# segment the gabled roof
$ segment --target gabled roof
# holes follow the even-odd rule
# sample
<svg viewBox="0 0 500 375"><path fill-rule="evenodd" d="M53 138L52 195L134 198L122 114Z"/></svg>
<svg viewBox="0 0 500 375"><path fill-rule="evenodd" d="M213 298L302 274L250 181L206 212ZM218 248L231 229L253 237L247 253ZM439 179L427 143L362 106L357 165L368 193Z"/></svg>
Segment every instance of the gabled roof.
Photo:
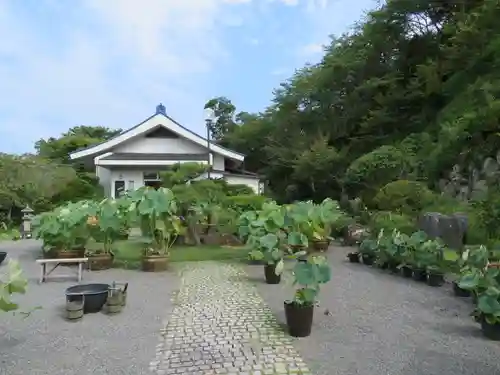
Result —
<svg viewBox="0 0 500 375"><path fill-rule="evenodd" d="M208 157L208 153L202 154L192 154L178 153L176 154L166 153L113 153L112 154L101 158L98 160L163 160L170 161L174 160L195 161L206 161Z"/></svg>
<svg viewBox="0 0 500 375"><path fill-rule="evenodd" d="M96 144L84 149L73 152L69 155L71 160L79 159L84 157L108 152L112 148L117 146L136 137L140 136L160 126L166 128L174 133L203 147L207 148L207 139L202 137L181 125L170 117L166 115L165 108L161 103L156 109L156 113L141 123L102 143ZM244 160L245 155L239 153L225 148L215 143L210 142L210 150L213 152L233 160L242 161Z"/></svg>

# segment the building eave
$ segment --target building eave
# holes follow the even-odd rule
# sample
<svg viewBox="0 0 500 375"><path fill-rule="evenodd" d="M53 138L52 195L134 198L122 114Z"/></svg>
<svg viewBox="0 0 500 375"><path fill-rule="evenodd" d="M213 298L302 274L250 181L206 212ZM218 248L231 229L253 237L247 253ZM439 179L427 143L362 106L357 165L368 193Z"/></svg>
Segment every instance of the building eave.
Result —
<svg viewBox="0 0 500 375"><path fill-rule="evenodd" d="M207 144L207 140L194 132L186 128L165 114L161 113L157 113L139 124L129 129L106 141L72 153L69 155L71 160L74 160L106 152L115 147L134 138L138 137L159 126L162 126L184 138L208 149ZM244 161L245 155L225 148L215 143L210 142L210 151L230 159L240 161Z"/></svg>

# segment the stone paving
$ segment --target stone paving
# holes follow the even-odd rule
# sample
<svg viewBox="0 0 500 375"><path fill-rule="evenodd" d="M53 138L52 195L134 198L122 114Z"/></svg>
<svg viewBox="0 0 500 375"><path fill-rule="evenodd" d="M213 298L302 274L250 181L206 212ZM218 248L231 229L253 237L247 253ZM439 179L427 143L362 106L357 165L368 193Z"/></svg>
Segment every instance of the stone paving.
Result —
<svg viewBox="0 0 500 375"><path fill-rule="evenodd" d="M205 375L224 374L237 375L311 374L306 365L292 345L292 338L284 333L272 313L258 293L255 287L248 282L245 272L237 265L204 262L190 264L181 269L181 285L179 293L175 298L175 307L164 323L164 327L161 331L161 338L156 350L156 358L150 365L150 370L157 375L176 374Z"/></svg>

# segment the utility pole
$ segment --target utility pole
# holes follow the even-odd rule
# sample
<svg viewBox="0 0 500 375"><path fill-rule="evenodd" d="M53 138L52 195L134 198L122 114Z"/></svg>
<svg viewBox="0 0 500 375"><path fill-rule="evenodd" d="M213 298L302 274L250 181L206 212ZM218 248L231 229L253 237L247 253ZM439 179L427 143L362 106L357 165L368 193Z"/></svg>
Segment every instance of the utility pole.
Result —
<svg viewBox="0 0 500 375"><path fill-rule="evenodd" d="M207 162L208 168L207 175L208 179L211 179L211 159L210 136L210 131L211 119L207 118L206 121L206 129L207 149L208 150L207 157Z"/></svg>

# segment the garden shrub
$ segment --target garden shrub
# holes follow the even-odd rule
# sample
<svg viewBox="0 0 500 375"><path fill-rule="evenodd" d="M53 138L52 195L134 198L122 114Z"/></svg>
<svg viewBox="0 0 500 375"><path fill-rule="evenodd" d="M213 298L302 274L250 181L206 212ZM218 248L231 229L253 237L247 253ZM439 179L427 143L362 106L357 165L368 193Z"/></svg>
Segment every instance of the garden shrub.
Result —
<svg viewBox="0 0 500 375"><path fill-rule="evenodd" d="M331 236L334 238L338 238L343 237L347 230L348 226L356 223L355 219L347 215L346 215L344 216L343 216L332 225L332 229Z"/></svg>
<svg viewBox="0 0 500 375"><path fill-rule="evenodd" d="M232 208L238 212L242 213L246 211L254 211L262 209L262 205L270 199L264 196L251 193L251 194L232 196L226 197L225 201L225 205Z"/></svg>
<svg viewBox="0 0 500 375"><path fill-rule="evenodd" d="M372 213L369 224L370 229L373 234L376 234L382 229L387 232L392 232L394 228L403 233L410 235L417 230L416 224L412 218L406 215L402 214L395 213L388 211L380 211L378 212Z"/></svg>
<svg viewBox="0 0 500 375"><path fill-rule="evenodd" d="M389 182L400 178L408 173L410 168L409 162L406 155L399 149L393 146L384 145L366 154L353 161L347 169L344 177L346 187L351 195L353 194L361 196L367 203L380 186L383 186Z"/></svg>
<svg viewBox="0 0 500 375"><path fill-rule="evenodd" d="M224 188L226 195L231 196L244 196L253 195L255 194L252 188L246 185L240 184L233 184L235 185L228 184L224 181L225 185Z"/></svg>
<svg viewBox="0 0 500 375"><path fill-rule="evenodd" d="M471 206L468 217L469 219L469 229L467 233L467 242L471 244L488 243L500 239L500 225L498 224L500 221L500 190L491 188L484 198L472 201L470 205Z"/></svg>
<svg viewBox="0 0 500 375"><path fill-rule="evenodd" d="M416 181L404 180L397 180L387 184L380 189L374 199L374 203L379 210L386 211L391 211L408 215L415 215L419 213L435 199L435 194L422 183Z"/></svg>
<svg viewBox="0 0 500 375"><path fill-rule="evenodd" d="M434 194L433 199L424 207L424 211L429 212L436 212L440 213L444 215L450 215L458 213L466 213L470 211L470 206L465 202L449 196L445 195Z"/></svg>

